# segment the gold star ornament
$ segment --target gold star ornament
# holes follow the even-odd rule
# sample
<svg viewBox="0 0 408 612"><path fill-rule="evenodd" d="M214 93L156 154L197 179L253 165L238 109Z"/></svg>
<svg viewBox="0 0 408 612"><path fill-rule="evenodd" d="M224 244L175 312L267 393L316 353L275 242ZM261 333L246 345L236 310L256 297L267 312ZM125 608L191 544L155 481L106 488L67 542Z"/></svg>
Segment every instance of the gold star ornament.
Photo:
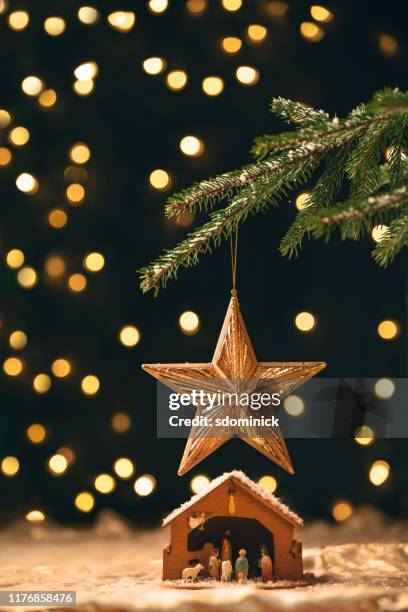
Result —
<svg viewBox="0 0 408 612"><path fill-rule="evenodd" d="M236 295L233 293L215 351L211 363L146 364L141 367L176 393L191 395L194 390L199 390L216 397L222 397L224 393L231 397L242 397L243 393L248 394L259 393L278 394L281 401L327 365L323 362L258 362L241 313ZM178 474L183 475L232 437L239 437L290 473L294 473L293 466L279 426L253 426L249 417L270 418L274 416L272 405L262 406L254 413L254 409L240 402L220 401L210 406L207 401L201 401L197 406L196 417L203 417L211 413L211 424L203 424L197 419L200 424L192 427L180 465ZM218 425L227 414L230 419L235 419L248 424L222 427Z"/></svg>

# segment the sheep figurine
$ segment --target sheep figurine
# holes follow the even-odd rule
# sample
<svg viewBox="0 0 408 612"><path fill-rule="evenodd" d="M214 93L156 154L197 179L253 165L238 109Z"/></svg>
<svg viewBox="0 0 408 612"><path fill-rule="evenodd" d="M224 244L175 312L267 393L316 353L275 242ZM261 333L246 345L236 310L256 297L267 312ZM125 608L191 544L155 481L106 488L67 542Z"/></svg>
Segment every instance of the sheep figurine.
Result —
<svg viewBox="0 0 408 612"><path fill-rule="evenodd" d="M221 581L223 582L227 582L231 580L232 570L232 565L230 560L224 560L226 561L222 561L221 568Z"/></svg>
<svg viewBox="0 0 408 612"><path fill-rule="evenodd" d="M182 578L184 582L192 582L196 581L198 575L203 569L204 571L204 567L202 564L198 563L193 567L188 567L182 570Z"/></svg>

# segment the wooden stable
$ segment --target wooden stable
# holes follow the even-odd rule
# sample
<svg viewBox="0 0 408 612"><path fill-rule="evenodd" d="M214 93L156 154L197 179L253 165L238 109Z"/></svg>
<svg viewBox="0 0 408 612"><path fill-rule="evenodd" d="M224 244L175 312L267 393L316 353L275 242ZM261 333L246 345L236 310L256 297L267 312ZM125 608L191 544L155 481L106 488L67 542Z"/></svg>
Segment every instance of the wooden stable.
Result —
<svg viewBox="0 0 408 612"><path fill-rule="evenodd" d="M206 570L199 576L208 577L208 563L213 547L221 548L222 540L227 530L232 549L232 561L234 566L240 548L246 548L250 569L249 577L259 577L258 560L261 546L266 546L272 558L274 571L273 576L275 580L299 580L302 575L302 545L295 538L295 528L303 524L303 520L272 494L266 491L247 477L243 472L233 471L216 478L201 492L170 514L163 522L163 526L170 526L170 543L163 553L163 580L173 580L180 579L184 568L201 563Z"/></svg>

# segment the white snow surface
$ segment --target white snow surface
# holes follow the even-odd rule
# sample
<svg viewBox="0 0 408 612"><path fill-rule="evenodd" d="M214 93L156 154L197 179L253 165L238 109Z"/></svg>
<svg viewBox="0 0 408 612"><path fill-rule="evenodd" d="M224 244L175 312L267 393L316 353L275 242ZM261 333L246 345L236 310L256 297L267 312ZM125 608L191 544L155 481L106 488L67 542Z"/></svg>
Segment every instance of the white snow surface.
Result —
<svg viewBox="0 0 408 612"><path fill-rule="evenodd" d="M242 586L232 583L225 586L218 583L214 589L191 590L170 588L161 582L162 551L168 540L168 530L160 528L148 531L137 530L121 518L108 511L102 512L93 528L84 529L60 527L46 521L38 526L21 521L0 530L0 590L77 590L77 612L146 612L151 610L165 612L238 612L375 612L401 612L408 609L408 523L392 521L368 506L357 508L349 520L337 525L316 521L306 525L302 531L304 546L304 571L314 573L316 580L309 586L260 591L252 583Z"/></svg>
<svg viewBox="0 0 408 612"><path fill-rule="evenodd" d="M267 491L253 481L242 472L238 470L225 473L217 477L210 482L207 487L203 488L200 492L193 496L191 499L172 511L163 521L163 526L165 526L182 513L197 502L202 499L208 494L232 477L241 482L255 492L255 494L268 502L282 515L288 518L290 522L295 523L299 525L303 525L303 519L294 512L279 499L271 493Z"/></svg>

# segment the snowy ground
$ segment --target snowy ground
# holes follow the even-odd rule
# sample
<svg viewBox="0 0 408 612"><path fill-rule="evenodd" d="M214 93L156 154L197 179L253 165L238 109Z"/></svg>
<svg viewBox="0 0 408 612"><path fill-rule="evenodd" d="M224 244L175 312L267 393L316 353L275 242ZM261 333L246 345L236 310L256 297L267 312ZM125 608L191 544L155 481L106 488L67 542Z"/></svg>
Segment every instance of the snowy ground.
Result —
<svg viewBox="0 0 408 612"><path fill-rule="evenodd" d="M304 545L304 570L316 574L316 584L293 589L259 590L254 585L238 586L234 583L221 588L198 590L181 590L167 587L160 582L162 548L167 542L166 531L137 532L131 529L122 521L108 513L102 515L93 530L81 531L47 525L33 527L27 524L16 524L0 532L0 590L76 590L78 606L83 611L162 610L176 609L181 612L203 612L214 607L224 612L240 609L244 612L257 612L281 610L342 612L347 611L408 611L408 523L390 523L371 508L361 508L345 524L335 527L316 522L304 528L301 535Z"/></svg>

